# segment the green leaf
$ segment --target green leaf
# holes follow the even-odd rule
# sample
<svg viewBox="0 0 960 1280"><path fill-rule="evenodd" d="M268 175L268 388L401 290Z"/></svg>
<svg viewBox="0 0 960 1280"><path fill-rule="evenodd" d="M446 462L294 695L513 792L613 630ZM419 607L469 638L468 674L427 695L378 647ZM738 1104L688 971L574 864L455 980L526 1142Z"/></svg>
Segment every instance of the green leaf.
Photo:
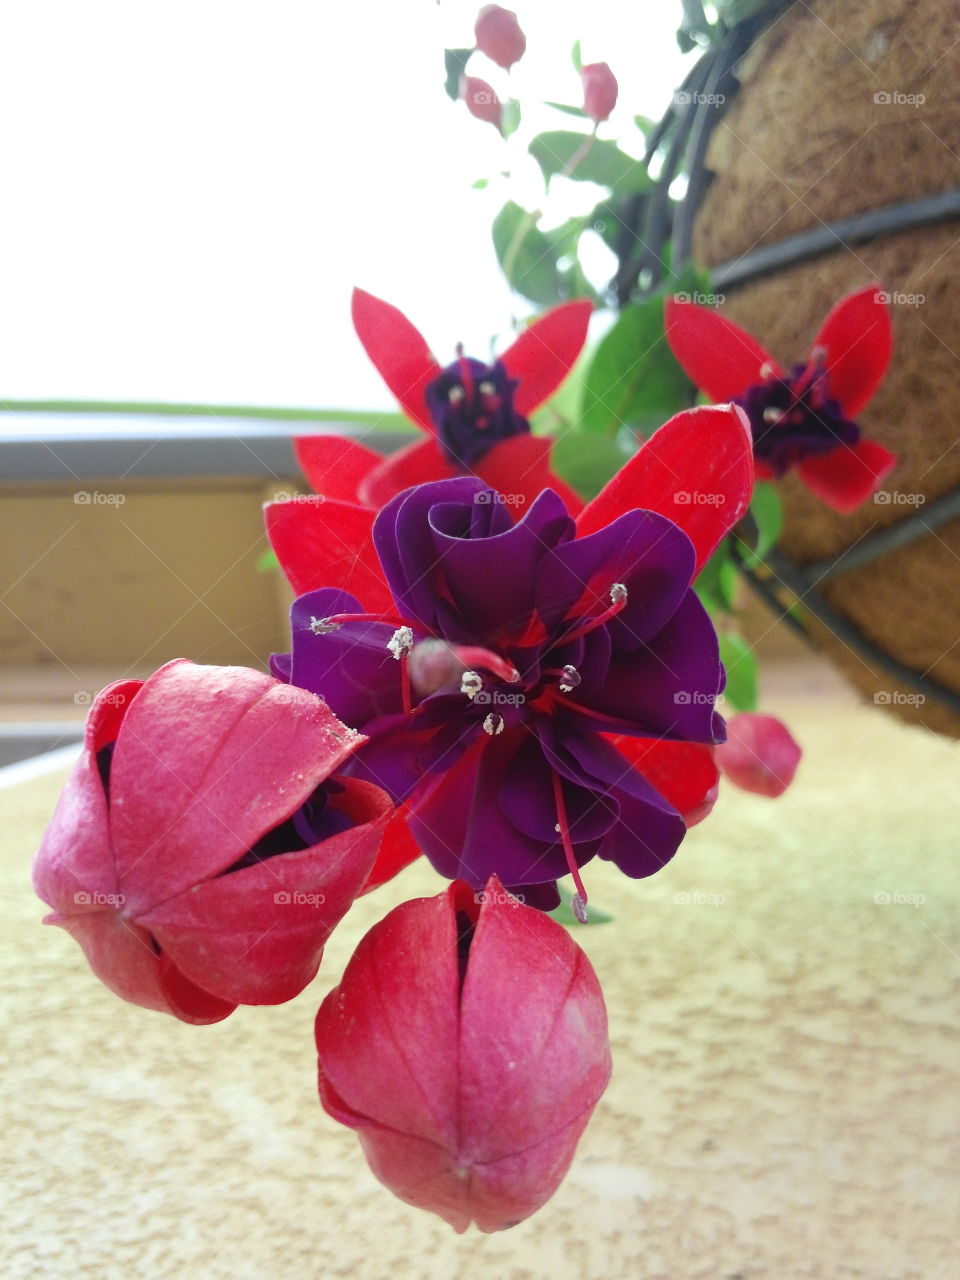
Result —
<svg viewBox="0 0 960 1280"><path fill-rule="evenodd" d="M571 54L573 64L576 70L580 72L582 68L581 43L579 38L575 43L572 49Z"/></svg>
<svg viewBox="0 0 960 1280"><path fill-rule="evenodd" d="M480 178L471 184L471 188L478 190L486 189L489 184L489 178Z"/></svg>
<svg viewBox="0 0 960 1280"><path fill-rule="evenodd" d="M611 251L619 256L620 240L624 228L623 201L601 201L584 220L585 225L596 232ZM643 225L643 221L646 198L640 201L641 207L637 212L636 225Z"/></svg>
<svg viewBox="0 0 960 1280"><path fill-rule="evenodd" d="M584 119L588 118L582 108L573 105L560 103L552 101L549 101L544 104L565 113Z"/></svg>
<svg viewBox="0 0 960 1280"><path fill-rule="evenodd" d="M547 913L552 919L565 926L583 927L582 923L576 919L570 905L573 895L560 885L561 904L551 912ZM592 903L588 903L587 912L588 916L587 925L593 925L607 923L613 920L613 916L594 907Z"/></svg>
<svg viewBox="0 0 960 1280"><path fill-rule="evenodd" d="M654 129L654 121L649 117L642 115L635 115L633 118L636 126L645 137Z"/></svg>
<svg viewBox="0 0 960 1280"><path fill-rule="evenodd" d="M460 94L460 81L465 71L467 63L474 49L444 49L445 72L446 70L445 89L447 94L454 101L458 101Z"/></svg>
<svg viewBox="0 0 960 1280"><path fill-rule="evenodd" d="M280 563L272 547L267 547L258 558L256 562L256 570L259 572L266 572L280 568Z"/></svg>
<svg viewBox="0 0 960 1280"><path fill-rule="evenodd" d="M502 101L501 108L500 128L502 136L506 138L512 135L519 127L521 116L520 102L514 98L509 98Z"/></svg>
<svg viewBox="0 0 960 1280"><path fill-rule="evenodd" d="M701 601L711 614L728 614L733 608L737 577L736 567L731 559L728 540L724 539L698 575L694 587Z"/></svg>
<svg viewBox="0 0 960 1280"><path fill-rule="evenodd" d="M722 632L719 636L720 656L727 672L727 682L724 695L734 708L739 711L754 711L757 704L757 681L756 660L752 650L742 636L735 632Z"/></svg>
<svg viewBox="0 0 960 1280"><path fill-rule="evenodd" d="M572 430L558 437L551 453L551 468L563 479L586 501L593 498L626 461L626 454L613 440L587 436Z"/></svg>
<svg viewBox="0 0 960 1280"><path fill-rule="evenodd" d="M750 511L757 528L757 539L755 547L744 555L743 563L746 568L755 568L762 563L766 556L776 543L782 531L783 517L782 505L776 488L770 483L758 482L754 488L750 506Z"/></svg>
<svg viewBox="0 0 960 1280"><path fill-rule="evenodd" d="M579 181L591 181L619 193L649 190L652 184L643 164L620 150L614 142L597 138L587 134L558 130L540 134L530 142L529 151L540 167L547 183L558 174Z"/></svg>
<svg viewBox="0 0 960 1280"><path fill-rule="evenodd" d="M646 436L690 402L691 384L673 356L664 334L662 297L653 296L624 308L616 322L600 342L586 375L581 411L581 427L584 431L613 437L625 425Z"/></svg>
<svg viewBox="0 0 960 1280"><path fill-rule="evenodd" d="M492 228L493 242L502 269L511 287L529 300L543 304L552 304L561 300L560 277L555 253L545 235L538 227L539 212L529 212L510 200L495 217Z"/></svg>

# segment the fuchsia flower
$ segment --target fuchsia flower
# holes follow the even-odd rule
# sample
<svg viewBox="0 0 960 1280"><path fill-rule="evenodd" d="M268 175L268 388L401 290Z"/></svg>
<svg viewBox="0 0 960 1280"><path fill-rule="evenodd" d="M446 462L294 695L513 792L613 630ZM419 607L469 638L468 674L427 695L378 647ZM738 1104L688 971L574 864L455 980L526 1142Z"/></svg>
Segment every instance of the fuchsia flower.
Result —
<svg viewBox="0 0 960 1280"><path fill-rule="evenodd" d="M713 401L733 401L743 407L751 423L758 479L776 478L792 467L815 496L839 512L849 513L871 496L896 464L895 456L876 442L863 438L855 418L874 393L888 366L892 344L889 312L876 286L869 286L841 299L830 311L814 341L809 359L786 373L751 335L710 309L672 298L665 305L666 334L675 357L698 388Z"/></svg>
<svg viewBox="0 0 960 1280"><path fill-rule="evenodd" d="M293 440L298 462L316 492L332 499L378 508L411 485L473 472L493 488L513 496L515 508L521 511L545 488L552 487L575 513L582 505L576 496L549 468L553 438L531 435L527 417L554 392L569 372L585 342L592 305L588 300L561 304L534 321L492 365L462 356L442 370L419 332L397 308L357 288L351 301L354 326L369 356L408 417L428 435L386 459L354 441L334 436L299 437Z"/></svg>
<svg viewBox="0 0 960 1280"><path fill-rule="evenodd" d="M176 660L145 681L120 681L100 693L88 717L84 750L64 790L34 863L37 894L54 909L45 922L64 927L80 943L95 974L121 998L194 1024L220 1021L239 1004L275 1004L296 996L317 973L324 943L363 886L373 866L391 803L382 791L362 781L331 776L364 740L335 717L320 699L246 668L197 666Z"/></svg>
<svg viewBox="0 0 960 1280"><path fill-rule="evenodd" d="M495 492L467 477L418 486L394 498L377 517L349 504L321 501L267 506L267 527L275 550L299 597L293 608L293 652L273 659L274 673L325 697L336 714L371 737L348 766L409 805L408 821L418 842L440 873L481 887L493 872L540 906L556 904L556 877L571 872L583 897L577 868L596 855L612 860L632 877L653 874L672 856L687 830L680 810L657 789L657 778L683 812L698 816L716 782L716 768L694 746L723 740L723 723L713 707L724 678L711 621L690 586L701 565L745 510L753 487L748 424L739 409L726 407L691 410L676 417L649 440L574 521L555 492L542 492L521 521L514 525ZM689 492L710 493L710 503L688 503ZM621 751L620 738L639 740Z"/></svg>
<svg viewBox="0 0 960 1280"><path fill-rule="evenodd" d="M585 114L597 123L601 123L607 120L615 107L618 99L618 83L612 71L606 62L583 65L580 73L584 96L583 110Z"/></svg>
<svg viewBox="0 0 960 1280"><path fill-rule="evenodd" d="M405 902L380 922L362 939L339 985L323 1001L316 1022L321 1102L331 1117L356 1130L374 1174L402 1200L438 1214L461 1234L473 1220L484 1233L512 1227L539 1209L556 1190L569 1168L578 1141L609 1079L611 1070L606 1013L600 987L587 957L560 925L508 896L494 876L480 894L459 880L437 897Z"/></svg>
<svg viewBox="0 0 960 1280"><path fill-rule="evenodd" d="M516 13L495 4L487 4L481 8L475 23L476 48L503 69L508 70L523 56L526 48L526 39L519 25Z"/></svg>
<svg viewBox="0 0 960 1280"><path fill-rule="evenodd" d="M745 712L732 717L727 723L727 741L716 748L717 761L722 772L741 789L775 798L783 794L793 780L802 754L801 749L785 725L774 716Z"/></svg>

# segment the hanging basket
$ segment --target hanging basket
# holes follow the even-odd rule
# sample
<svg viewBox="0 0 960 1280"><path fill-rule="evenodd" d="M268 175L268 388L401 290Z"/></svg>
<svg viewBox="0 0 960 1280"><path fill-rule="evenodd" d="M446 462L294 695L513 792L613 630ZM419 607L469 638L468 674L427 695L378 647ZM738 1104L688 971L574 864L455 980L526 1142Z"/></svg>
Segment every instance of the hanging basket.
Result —
<svg viewBox="0 0 960 1280"><path fill-rule="evenodd" d="M891 449L901 461L874 500L849 516L832 512L790 475L779 486L785 513L784 533L767 574L749 574L759 593L782 612L799 597L805 631L846 676L867 697L904 719L960 738L960 265L960 73L954 7L937 0L869 0L854 6L838 0L781 7L743 50L743 28L711 54L714 77L732 89L722 113L707 105L689 127L693 147L689 198L674 220L675 261L682 256L687 238L695 261L710 268L714 289L725 296L723 313L753 333L787 366L803 355L831 305L845 293L877 280L890 296L896 342L890 371L862 417L864 434Z"/></svg>

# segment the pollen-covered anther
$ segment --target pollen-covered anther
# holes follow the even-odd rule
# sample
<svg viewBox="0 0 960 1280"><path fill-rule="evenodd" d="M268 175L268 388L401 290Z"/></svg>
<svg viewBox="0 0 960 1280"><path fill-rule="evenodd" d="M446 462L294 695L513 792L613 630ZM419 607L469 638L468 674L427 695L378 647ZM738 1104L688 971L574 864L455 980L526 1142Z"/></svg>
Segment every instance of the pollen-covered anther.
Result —
<svg viewBox="0 0 960 1280"><path fill-rule="evenodd" d="M463 387L454 384L449 390L447 394L448 402L452 405L456 406L463 402L465 398L465 392Z"/></svg>
<svg viewBox="0 0 960 1280"><path fill-rule="evenodd" d="M610 587L610 597L611 603L615 606L619 606L625 604L628 598L628 591L626 585L622 583L616 582Z"/></svg>
<svg viewBox="0 0 960 1280"><path fill-rule="evenodd" d="M560 692L565 693L571 692L575 688L581 683L581 677L575 666L568 664L562 668L560 679L559 688Z"/></svg>
<svg viewBox="0 0 960 1280"><path fill-rule="evenodd" d="M328 634L337 630L340 624L328 618L319 618L311 616L309 625L312 633L316 635L323 635Z"/></svg>
<svg viewBox="0 0 960 1280"><path fill-rule="evenodd" d="M763 416L764 422L771 425L778 423L784 415L780 409L771 406L764 409Z"/></svg>
<svg viewBox="0 0 960 1280"><path fill-rule="evenodd" d="M465 671L461 679L460 692L472 700L483 688L483 681L480 675L474 671Z"/></svg>
<svg viewBox="0 0 960 1280"><path fill-rule="evenodd" d="M502 716L497 713L490 712L485 718L483 722L483 728L486 733L491 736L496 736L502 733L504 729L504 721Z"/></svg>
<svg viewBox="0 0 960 1280"><path fill-rule="evenodd" d="M407 656L413 647L413 633L410 627L401 625L393 634L386 646L395 659L399 660Z"/></svg>
<svg viewBox="0 0 960 1280"><path fill-rule="evenodd" d="M765 362L760 369L760 376L761 380L765 381L773 377L775 373L774 367L770 362Z"/></svg>

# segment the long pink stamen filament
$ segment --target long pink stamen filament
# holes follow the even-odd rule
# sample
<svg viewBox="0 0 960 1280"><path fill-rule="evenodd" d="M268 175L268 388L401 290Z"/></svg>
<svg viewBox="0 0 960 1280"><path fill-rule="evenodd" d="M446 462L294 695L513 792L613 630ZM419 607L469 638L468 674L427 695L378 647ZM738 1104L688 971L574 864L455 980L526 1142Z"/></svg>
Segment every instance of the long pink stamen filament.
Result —
<svg viewBox="0 0 960 1280"><path fill-rule="evenodd" d="M572 845L560 778L556 771L551 769L554 797L557 811L559 832L567 864L583 906L586 906L588 899L586 891L582 881Z"/></svg>
<svg viewBox="0 0 960 1280"><path fill-rule="evenodd" d="M515 667L500 656L485 648L477 646L462 646L454 645L450 647L467 670L478 668L487 670L499 678L509 683L517 683L520 679L520 674Z"/></svg>
<svg viewBox="0 0 960 1280"><path fill-rule="evenodd" d="M565 634L556 642L557 646L567 644L579 638L607 622L624 608L627 602L626 595L623 598L616 600L601 614L584 622L569 633Z"/></svg>
<svg viewBox="0 0 960 1280"><path fill-rule="evenodd" d="M456 351L461 377L468 400L472 401L473 395L473 379L469 364L464 354L463 343L457 343Z"/></svg>

